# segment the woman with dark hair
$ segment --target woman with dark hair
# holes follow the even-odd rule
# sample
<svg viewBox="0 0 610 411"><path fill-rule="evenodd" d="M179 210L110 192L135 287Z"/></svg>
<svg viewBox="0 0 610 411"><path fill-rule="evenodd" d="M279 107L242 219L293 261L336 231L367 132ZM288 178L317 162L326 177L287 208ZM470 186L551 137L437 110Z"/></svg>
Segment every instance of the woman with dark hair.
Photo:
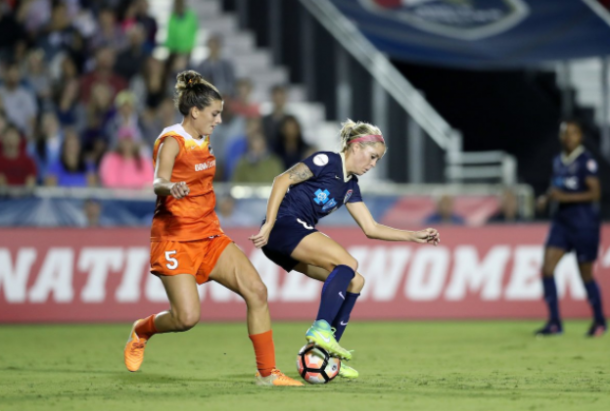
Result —
<svg viewBox="0 0 610 411"><path fill-rule="evenodd" d="M297 118L291 115L287 115L283 120L279 128L279 132L275 149L276 154L282 159L286 170L303 159L311 148L304 141L300 124Z"/></svg>
<svg viewBox="0 0 610 411"><path fill-rule="evenodd" d="M145 345L154 334L187 331L199 322L201 306L197 285L213 280L240 295L246 301L248 333L254 348L257 366L256 383L260 385L279 386L303 386L275 368L275 355L267 297L267 290L257 271L245 255L222 230L214 209L216 200L212 183L217 163L210 147L210 135L220 122L224 102L218 90L198 73L192 70L179 73L177 77L175 103L183 118L182 122L165 128L155 142L153 153L155 168L153 187L158 197L151 230L151 273L159 277L170 301L170 309L135 322L124 350L125 364L129 371L138 371L143 361Z"/></svg>
<svg viewBox="0 0 610 411"><path fill-rule="evenodd" d="M64 130L64 138L59 158L48 165L45 178L45 185L50 186L77 187L95 186L97 182L95 166L91 161L87 161L81 147L81 143L79 137L74 129L68 128Z"/></svg>

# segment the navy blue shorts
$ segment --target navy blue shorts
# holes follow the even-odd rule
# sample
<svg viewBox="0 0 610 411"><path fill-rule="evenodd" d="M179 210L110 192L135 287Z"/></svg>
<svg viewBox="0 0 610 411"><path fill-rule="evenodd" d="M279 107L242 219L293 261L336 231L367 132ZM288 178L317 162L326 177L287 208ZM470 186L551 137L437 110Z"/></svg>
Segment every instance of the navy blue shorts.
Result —
<svg viewBox="0 0 610 411"><path fill-rule="evenodd" d="M575 230L560 223L552 222L545 246L548 247L554 247L562 249L568 252L574 250L579 263L593 262L597 259L600 240L600 232L599 228L591 228Z"/></svg>
<svg viewBox="0 0 610 411"><path fill-rule="evenodd" d="M277 219L273 229L270 234L268 242L262 249L265 255L272 261L290 273L299 262L290 256L302 239L308 235L318 231L315 227L294 216L282 216Z"/></svg>

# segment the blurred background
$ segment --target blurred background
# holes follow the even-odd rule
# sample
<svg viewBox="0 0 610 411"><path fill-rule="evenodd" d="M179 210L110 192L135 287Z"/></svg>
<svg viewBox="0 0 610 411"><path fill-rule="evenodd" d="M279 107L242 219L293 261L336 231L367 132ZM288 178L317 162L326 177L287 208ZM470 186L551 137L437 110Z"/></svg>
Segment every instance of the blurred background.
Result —
<svg viewBox="0 0 610 411"><path fill-rule="evenodd" d="M148 233L155 202L152 186L152 145L162 129L181 120L172 100L176 73L194 68L219 88L225 99L223 122L211 136L216 163L217 212L223 227L248 254L264 277L277 318L310 318L320 285L280 271L246 241L263 219L272 178L316 150L338 150L340 122L350 118L378 125L390 147L382 162L361 180L365 202L379 223L415 230L433 224L442 232L443 246L434 249L367 241L344 208L320 224L321 229L340 241L358 258L369 281L358 315L362 318L544 317L538 278L549 210L535 210L535 197L548 189L552 158L559 153L558 129L562 118L576 118L583 126L586 147L598 161L602 190L602 213L606 222L610 217L610 99L609 91L610 17L608 1L572 0L2 0L0 10L0 321L126 320L166 304L161 285L148 271ZM558 284L568 318L589 315L573 256L558 267ZM214 284L201 292L208 319L235 319L243 317L243 305ZM605 295L610 298L608 225L604 227L598 272L605 275Z"/></svg>

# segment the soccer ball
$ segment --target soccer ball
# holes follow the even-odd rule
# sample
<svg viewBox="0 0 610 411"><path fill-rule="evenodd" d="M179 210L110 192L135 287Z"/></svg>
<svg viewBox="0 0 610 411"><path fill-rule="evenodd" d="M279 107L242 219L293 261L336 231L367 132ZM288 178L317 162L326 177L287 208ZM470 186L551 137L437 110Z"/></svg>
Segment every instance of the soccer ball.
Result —
<svg viewBox="0 0 610 411"><path fill-rule="evenodd" d="M324 384L333 380L339 373L341 365L341 360L335 357L331 357L326 350L313 344L307 344L300 349L296 361L298 372L305 381L312 384Z"/></svg>

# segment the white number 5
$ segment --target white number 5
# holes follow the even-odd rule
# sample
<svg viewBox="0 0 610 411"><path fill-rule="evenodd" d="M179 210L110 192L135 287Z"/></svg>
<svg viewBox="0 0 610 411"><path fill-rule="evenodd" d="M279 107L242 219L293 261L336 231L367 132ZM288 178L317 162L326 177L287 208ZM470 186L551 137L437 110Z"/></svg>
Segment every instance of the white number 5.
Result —
<svg viewBox="0 0 610 411"><path fill-rule="evenodd" d="M176 254L176 250L172 251L166 251L165 253L165 257L168 262L166 265L168 269L172 269L173 270L177 268L178 266L178 260L174 258L172 258L172 255Z"/></svg>

